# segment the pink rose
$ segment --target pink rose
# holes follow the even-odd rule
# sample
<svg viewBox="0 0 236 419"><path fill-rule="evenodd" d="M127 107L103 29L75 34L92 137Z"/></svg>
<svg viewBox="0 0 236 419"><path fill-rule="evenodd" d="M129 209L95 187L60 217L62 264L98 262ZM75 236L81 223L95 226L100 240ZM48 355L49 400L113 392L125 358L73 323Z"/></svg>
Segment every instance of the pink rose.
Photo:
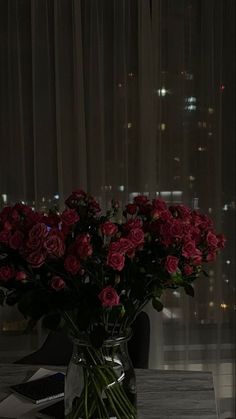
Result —
<svg viewBox="0 0 236 419"><path fill-rule="evenodd" d="M119 297L116 291L113 287L109 286L108 286L102 290L98 296L101 302L103 307L111 307L115 306L119 304Z"/></svg>
<svg viewBox="0 0 236 419"><path fill-rule="evenodd" d="M2 230L0 233L0 243L7 244L8 244L9 240L11 236L11 235L10 231L6 230Z"/></svg>
<svg viewBox="0 0 236 419"><path fill-rule="evenodd" d="M132 203L126 205L126 212L131 215L134 215L137 211L137 205L135 204L130 204Z"/></svg>
<svg viewBox="0 0 236 419"><path fill-rule="evenodd" d="M12 249L16 249L15 250L20 248L23 242L24 235L23 234L23 233L17 230L14 233L11 237L9 241L9 244Z"/></svg>
<svg viewBox="0 0 236 419"><path fill-rule="evenodd" d="M124 267L125 261L125 257L123 254L116 252L109 252L108 254L107 261L107 265L111 267L115 270L121 271Z"/></svg>
<svg viewBox="0 0 236 419"><path fill-rule="evenodd" d="M63 223L67 226L70 226L74 224L79 221L79 217L80 218L76 210L74 209L66 209L68 210L64 210L61 216L61 219Z"/></svg>
<svg viewBox="0 0 236 419"><path fill-rule="evenodd" d="M72 255L68 255L65 260L64 265L65 268L67 272L71 273L72 275L76 275L80 270L80 263L76 256Z"/></svg>
<svg viewBox="0 0 236 419"><path fill-rule="evenodd" d="M210 231L207 234L206 239L208 246L215 248L218 246L218 239L216 235Z"/></svg>
<svg viewBox="0 0 236 419"><path fill-rule="evenodd" d="M169 255L170 256L167 256L165 263L165 268L169 274L174 273L177 271L179 259L177 257Z"/></svg>
<svg viewBox="0 0 236 419"><path fill-rule="evenodd" d="M0 280L4 281L5 282L6 282L14 277L15 273L15 271L12 267L8 266L2 266L0 269Z"/></svg>
<svg viewBox="0 0 236 419"><path fill-rule="evenodd" d="M185 275L189 276L190 275L193 273L193 267L189 265L185 265L183 270Z"/></svg>
<svg viewBox="0 0 236 419"><path fill-rule="evenodd" d="M101 230L103 235L108 236L112 236L117 233L118 229L118 227L113 223L109 221L107 221L101 225Z"/></svg>
<svg viewBox="0 0 236 419"><path fill-rule="evenodd" d="M63 256L65 251L65 245L61 237L53 231L51 231L46 239L44 243L44 247L48 254L49 255L53 257L59 258Z"/></svg>
<svg viewBox="0 0 236 419"><path fill-rule="evenodd" d="M20 271L16 273L16 280L18 281L22 281L26 279L27 277L26 273L24 271Z"/></svg>
<svg viewBox="0 0 236 419"><path fill-rule="evenodd" d="M128 237L131 241L135 247L142 245L144 242L144 233L142 229L136 228L134 229L132 229L129 234Z"/></svg>
<svg viewBox="0 0 236 419"><path fill-rule="evenodd" d="M45 258L43 254L40 252L36 251L31 253L26 257L27 262L34 268L39 268L44 264Z"/></svg>
<svg viewBox="0 0 236 419"><path fill-rule="evenodd" d="M29 233L29 240L34 240L36 238L42 238L42 239L46 238L48 234L48 230L46 225L43 223L36 223L31 229Z"/></svg>
<svg viewBox="0 0 236 419"><path fill-rule="evenodd" d="M50 284L50 285L54 290L58 291L61 290L65 288L65 281L59 276L55 276L51 279Z"/></svg>

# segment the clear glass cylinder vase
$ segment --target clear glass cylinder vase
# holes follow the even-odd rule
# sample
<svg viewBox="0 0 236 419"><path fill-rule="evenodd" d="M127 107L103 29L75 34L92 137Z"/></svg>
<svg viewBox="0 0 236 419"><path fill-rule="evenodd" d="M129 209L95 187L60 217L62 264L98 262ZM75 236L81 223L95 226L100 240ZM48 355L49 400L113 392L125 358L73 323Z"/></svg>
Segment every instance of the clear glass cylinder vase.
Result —
<svg viewBox="0 0 236 419"><path fill-rule="evenodd" d="M69 364L67 370L65 385L65 418L70 419L137 419L137 413L136 381L135 374L128 352L127 346L128 336L123 336L118 338L106 340L101 348L97 349L90 344L84 339L73 339L73 353Z"/></svg>

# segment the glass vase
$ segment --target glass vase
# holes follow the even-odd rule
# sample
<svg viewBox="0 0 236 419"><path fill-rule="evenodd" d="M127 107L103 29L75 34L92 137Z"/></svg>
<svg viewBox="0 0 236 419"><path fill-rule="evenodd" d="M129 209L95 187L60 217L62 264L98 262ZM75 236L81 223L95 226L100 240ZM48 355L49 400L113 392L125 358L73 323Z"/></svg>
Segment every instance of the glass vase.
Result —
<svg viewBox="0 0 236 419"><path fill-rule="evenodd" d="M67 371L65 385L65 418L70 419L108 419L112 418L117 419L137 419L136 381L135 374L128 352L127 346L128 336L122 336L118 338L106 340L101 348L98 349L94 347L85 339L73 339L73 353Z"/></svg>

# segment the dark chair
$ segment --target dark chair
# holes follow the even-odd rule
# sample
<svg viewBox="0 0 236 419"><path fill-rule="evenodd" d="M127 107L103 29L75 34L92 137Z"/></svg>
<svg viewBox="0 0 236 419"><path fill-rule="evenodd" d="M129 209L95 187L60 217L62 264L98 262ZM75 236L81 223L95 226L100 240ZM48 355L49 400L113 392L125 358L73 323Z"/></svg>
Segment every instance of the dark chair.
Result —
<svg viewBox="0 0 236 419"><path fill-rule="evenodd" d="M53 365L57 366L64 365L68 365L72 351L72 344L70 340L67 336L64 330L54 332L50 332L41 348L35 352L21 359L13 362L17 364L46 365ZM138 316L133 325L133 335L128 344L128 349L134 368L148 368L149 349L150 339L150 323L148 315L144 312L141 312Z"/></svg>

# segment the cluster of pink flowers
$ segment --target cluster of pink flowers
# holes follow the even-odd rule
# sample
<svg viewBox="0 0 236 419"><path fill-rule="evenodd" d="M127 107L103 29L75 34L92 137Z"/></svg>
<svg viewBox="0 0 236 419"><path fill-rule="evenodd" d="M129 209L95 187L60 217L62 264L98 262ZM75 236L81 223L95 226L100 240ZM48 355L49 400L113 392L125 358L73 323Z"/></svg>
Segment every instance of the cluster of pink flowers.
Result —
<svg viewBox="0 0 236 419"><path fill-rule="evenodd" d="M96 200L83 191L79 190L72 193L66 201L67 208L62 213L52 212L45 214L32 210L29 206L21 204L3 208L0 214L0 248L2 256L0 263L0 283L14 287L14 281L25 283L33 280L32 276L46 273L49 279L48 284L51 290L61 291L69 288L72 280L77 281L78 290L81 283L98 281L96 275L92 276L90 268L93 264L98 271L101 267L105 280L99 278L99 286L98 297L103 307L111 307L120 303L120 297L114 282L114 274L125 279L127 266L132 267L139 266L146 257L151 259L167 278L166 285L174 285L176 272L183 280L194 279L194 275L200 271L203 263L214 261L219 250L224 247L225 239L223 235L216 233L211 219L204 215L183 205L173 205L168 207L165 202L157 198L151 201L145 196L137 196L132 203L127 204L123 213L123 221L119 223L115 222L111 215L100 216L100 207ZM158 274L154 278L161 288L163 282L158 283ZM148 266L145 266L145 275L149 275ZM126 282L124 286L129 287L134 286ZM113 207L117 210L117 204ZM122 283L119 287L122 291Z"/></svg>

